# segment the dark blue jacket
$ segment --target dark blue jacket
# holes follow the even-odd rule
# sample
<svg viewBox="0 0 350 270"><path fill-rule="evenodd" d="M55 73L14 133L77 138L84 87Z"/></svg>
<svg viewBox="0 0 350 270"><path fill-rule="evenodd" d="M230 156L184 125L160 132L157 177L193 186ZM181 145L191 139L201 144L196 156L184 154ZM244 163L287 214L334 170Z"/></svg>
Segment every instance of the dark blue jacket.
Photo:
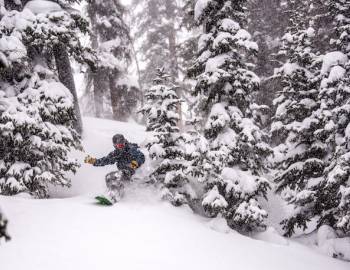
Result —
<svg viewBox="0 0 350 270"><path fill-rule="evenodd" d="M139 149L138 145L136 144L127 143L124 149L116 149L110 153L105 157L96 160L96 161L93 166L102 166L116 164L119 170L131 169L130 165L133 160L137 161L138 165L140 166L145 162L145 158L144 155Z"/></svg>

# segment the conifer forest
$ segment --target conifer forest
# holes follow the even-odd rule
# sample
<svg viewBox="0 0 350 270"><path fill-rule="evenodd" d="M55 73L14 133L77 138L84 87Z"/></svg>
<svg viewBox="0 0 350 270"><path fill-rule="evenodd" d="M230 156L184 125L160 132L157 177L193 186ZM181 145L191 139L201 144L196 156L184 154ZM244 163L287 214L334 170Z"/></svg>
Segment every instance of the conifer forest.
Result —
<svg viewBox="0 0 350 270"><path fill-rule="evenodd" d="M265 270L341 270L350 269L350 0L0 0L0 270L107 270L111 269L176 270Z"/></svg>

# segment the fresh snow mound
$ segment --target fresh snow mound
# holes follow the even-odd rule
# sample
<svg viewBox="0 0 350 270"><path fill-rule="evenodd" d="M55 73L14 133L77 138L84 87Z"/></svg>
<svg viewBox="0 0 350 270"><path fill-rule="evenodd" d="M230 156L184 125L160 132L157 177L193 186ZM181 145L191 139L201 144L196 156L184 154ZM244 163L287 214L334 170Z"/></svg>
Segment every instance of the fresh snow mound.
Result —
<svg viewBox="0 0 350 270"><path fill-rule="evenodd" d="M219 30L221 31L225 31L233 33L239 30L240 29L240 25L236 21L226 18L220 22Z"/></svg>
<svg viewBox="0 0 350 270"><path fill-rule="evenodd" d="M45 13L49 13L58 11L62 11L62 9L60 5L54 2L43 0L32 0L27 3L24 8L29 9L32 13L36 14Z"/></svg>
<svg viewBox="0 0 350 270"><path fill-rule="evenodd" d="M224 168L222 172L222 177L226 182L227 180L228 187L226 188L230 188L235 189L237 193L241 193L242 195L243 196L247 194L251 194L255 192L257 190L257 186L259 183L255 180L259 177L253 175L249 172L247 171L243 171L237 168L233 169L234 168Z"/></svg>
<svg viewBox="0 0 350 270"><path fill-rule="evenodd" d="M27 51L25 47L21 41L16 37L3 35L0 39L0 60L5 66L9 66L8 60L12 62L17 62L24 58L27 54Z"/></svg>
<svg viewBox="0 0 350 270"><path fill-rule="evenodd" d="M342 67L337 65L337 66L332 67L329 73L329 74L328 78L324 78L321 82L321 87L324 88L328 86L330 84L339 80L343 78L346 72L346 70Z"/></svg>
<svg viewBox="0 0 350 270"><path fill-rule="evenodd" d="M40 88L41 89L44 91L45 91L45 95L53 100L55 100L63 96L69 98L73 103L73 96L67 87L65 87L62 83L58 82L46 82L48 83L44 83Z"/></svg>
<svg viewBox="0 0 350 270"><path fill-rule="evenodd" d="M344 65L349 61L348 56L343 53L339 51L335 51L333 52L327 53L327 54L323 56L323 62L321 70L321 74L323 75L328 73L331 69L333 66L340 65Z"/></svg>

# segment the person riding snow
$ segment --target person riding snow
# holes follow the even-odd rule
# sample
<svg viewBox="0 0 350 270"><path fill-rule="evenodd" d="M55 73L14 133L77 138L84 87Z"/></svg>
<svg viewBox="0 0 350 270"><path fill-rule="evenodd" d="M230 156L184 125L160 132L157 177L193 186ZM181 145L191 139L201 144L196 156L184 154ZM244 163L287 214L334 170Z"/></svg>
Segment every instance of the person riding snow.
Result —
<svg viewBox="0 0 350 270"><path fill-rule="evenodd" d="M100 166L111 165L116 164L119 170L107 174L105 178L108 191L107 192L107 199L113 203L117 202L121 199L124 194L124 183L130 181L135 172L145 161L145 157L143 153L139 150L139 145L128 142L124 136L120 134L113 135L112 141L114 146L114 151L110 152L107 156L97 159L90 156L87 156L84 161L89 164L100 167Z"/></svg>

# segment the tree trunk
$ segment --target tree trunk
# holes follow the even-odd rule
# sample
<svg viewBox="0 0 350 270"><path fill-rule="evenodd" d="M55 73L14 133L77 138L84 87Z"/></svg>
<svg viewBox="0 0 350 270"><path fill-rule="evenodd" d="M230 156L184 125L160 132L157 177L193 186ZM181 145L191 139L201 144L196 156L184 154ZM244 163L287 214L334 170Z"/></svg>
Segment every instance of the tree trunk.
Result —
<svg viewBox="0 0 350 270"><path fill-rule="evenodd" d="M127 117L123 111L121 107L122 105L122 100L121 100L124 96L123 90L127 90L121 85L117 85L118 75L116 71L109 76L109 88L111 92L111 102L113 114L113 120L124 121L124 123L127 119Z"/></svg>
<svg viewBox="0 0 350 270"><path fill-rule="evenodd" d="M139 99L141 103L141 107L145 106L144 105L144 95L143 84L141 80L141 74L139 61L137 55L137 51L136 53L135 47L134 40L130 38L129 40L131 45L133 56L134 54L135 65L136 63L136 68L138 79L139 90L141 94L141 95L140 99Z"/></svg>
<svg viewBox="0 0 350 270"><path fill-rule="evenodd" d="M101 118L103 115L103 101L104 91L107 87L108 77L105 73L105 71L101 69L99 69L94 73L92 75L93 79L94 97L94 101L95 113L96 117Z"/></svg>
<svg viewBox="0 0 350 270"><path fill-rule="evenodd" d="M67 49L64 44L61 43L54 46L54 53L56 64L57 69L60 82L68 88L72 94L74 99L74 109L76 118L74 122L74 127L79 134L81 134L83 130L82 119L79 106L77 94L74 80L71 66Z"/></svg>

